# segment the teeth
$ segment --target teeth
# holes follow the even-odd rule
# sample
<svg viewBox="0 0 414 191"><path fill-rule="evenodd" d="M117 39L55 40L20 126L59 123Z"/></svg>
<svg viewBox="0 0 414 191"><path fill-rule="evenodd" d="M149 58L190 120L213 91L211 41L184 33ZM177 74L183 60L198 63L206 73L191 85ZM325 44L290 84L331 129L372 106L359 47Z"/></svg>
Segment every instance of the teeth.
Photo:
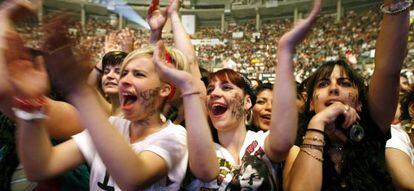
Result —
<svg viewBox="0 0 414 191"><path fill-rule="evenodd" d="M122 95L125 96L133 96L135 95L129 92L123 92Z"/></svg>
<svg viewBox="0 0 414 191"><path fill-rule="evenodd" d="M271 119L271 115L262 115L262 118Z"/></svg>
<svg viewBox="0 0 414 191"><path fill-rule="evenodd" d="M226 107L226 105L218 103L215 103L210 106L212 107Z"/></svg>

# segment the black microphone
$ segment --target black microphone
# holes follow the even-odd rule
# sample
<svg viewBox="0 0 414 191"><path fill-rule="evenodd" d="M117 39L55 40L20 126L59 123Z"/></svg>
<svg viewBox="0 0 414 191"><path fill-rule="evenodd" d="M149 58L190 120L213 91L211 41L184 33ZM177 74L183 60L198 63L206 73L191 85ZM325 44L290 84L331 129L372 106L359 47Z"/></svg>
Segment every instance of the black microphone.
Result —
<svg viewBox="0 0 414 191"><path fill-rule="evenodd" d="M345 121L345 116L342 114L338 116L335 121L335 127L341 130L346 134L347 134L349 139L354 142L359 142L364 138L365 132L363 127L357 122L353 124L350 128L346 129L342 128L342 125Z"/></svg>

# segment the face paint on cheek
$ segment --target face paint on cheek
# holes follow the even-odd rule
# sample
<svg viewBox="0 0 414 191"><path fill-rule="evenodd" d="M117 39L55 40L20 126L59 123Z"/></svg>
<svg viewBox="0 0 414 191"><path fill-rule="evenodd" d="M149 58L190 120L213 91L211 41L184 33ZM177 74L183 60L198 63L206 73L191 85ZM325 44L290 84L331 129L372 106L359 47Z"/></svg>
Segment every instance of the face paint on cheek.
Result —
<svg viewBox="0 0 414 191"><path fill-rule="evenodd" d="M138 93L138 99L141 100L141 103L144 108L148 111L148 115L151 115L157 112L157 108L155 108L155 99L158 94L159 90L160 92L160 87L157 87L157 88L146 90Z"/></svg>
<svg viewBox="0 0 414 191"><path fill-rule="evenodd" d="M245 112L244 111L244 101L240 95L238 94L237 94L230 100L229 104L232 109L231 113L233 117L234 117L238 120L242 119L243 116Z"/></svg>
<svg viewBox="0 0 414 191"><path fill-rule="evenodd" d="M354 95L351 91L348 96L348 99L352 101L352 102L356 107L357 103L357 97L358 96Z"/></svg>

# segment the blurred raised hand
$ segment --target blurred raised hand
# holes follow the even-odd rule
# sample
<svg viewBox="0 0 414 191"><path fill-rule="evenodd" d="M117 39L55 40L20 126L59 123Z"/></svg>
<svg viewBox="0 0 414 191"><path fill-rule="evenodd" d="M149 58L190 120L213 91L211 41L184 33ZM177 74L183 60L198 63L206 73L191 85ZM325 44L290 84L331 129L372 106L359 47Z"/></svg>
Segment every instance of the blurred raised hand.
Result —
<svg viewBox="0 0 414 191"><path fill-rule="evenodd" d="M52 82L65 93L70 93L77 88L86 84L87 78L90 71L91 61L91 57L88 51L88 48L82 45L75 47L69 38L68 27L72 21L71 19L71 15L67 14L61 14L55 17L43 26L45 36L43 48L49 53L46 57L46 65Z"/></svg>
<svg viewBox="0 0 414 191"><path fill-rule="evenodd" d="M44 65L44 61L42 57L32 57L31 53L24 45L24 41L16 31L10 26L13 21L9 20L18 13L21 18L28 17L33 13L27 13L35 9L34 5L18 1L11 1L3 3L0 12L0 46L2 49L0 63L2 69L3 83L9 83L1 85L12 86L12 89L8 89L9 94L25 98L34 98L46 94L49 88L47 74ZM7 92L1 92L0 94L4 94ZM26 10L27 12L21 11Z"/></svg>
<svg viewBox="0 0 414 191"><path fill-rule="evenodd" d="M112 51L118 51L119 49L119 47L117 41L117 34L116 32L112 32L105 36L104 50L104 54L105 54Z"/></svg>
<svg viewBox="0 0 414 191"><path fill-rule="evenodd" d="M133 51L134 47L134 43L136 39L135 36L134 31L128 28L124 28L126 29L122 29L120 33L118 34L119 46L121 51L129 53L129 52Z"/></svg>

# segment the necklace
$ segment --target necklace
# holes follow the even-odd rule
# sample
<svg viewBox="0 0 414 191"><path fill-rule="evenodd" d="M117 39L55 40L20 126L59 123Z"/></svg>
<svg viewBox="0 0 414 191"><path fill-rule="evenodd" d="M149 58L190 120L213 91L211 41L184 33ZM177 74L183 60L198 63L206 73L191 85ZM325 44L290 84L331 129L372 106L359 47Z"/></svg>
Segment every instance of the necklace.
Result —
<svg viewBox="0 0 414 191"><path fill-rule="evenodd" d="M339 172L340 174L344 161L342 155L343 154L344 146L341 144L334 144L330 146L329 151L330 156L331 160L334 164L334 167L338 174Z"/></svg>

